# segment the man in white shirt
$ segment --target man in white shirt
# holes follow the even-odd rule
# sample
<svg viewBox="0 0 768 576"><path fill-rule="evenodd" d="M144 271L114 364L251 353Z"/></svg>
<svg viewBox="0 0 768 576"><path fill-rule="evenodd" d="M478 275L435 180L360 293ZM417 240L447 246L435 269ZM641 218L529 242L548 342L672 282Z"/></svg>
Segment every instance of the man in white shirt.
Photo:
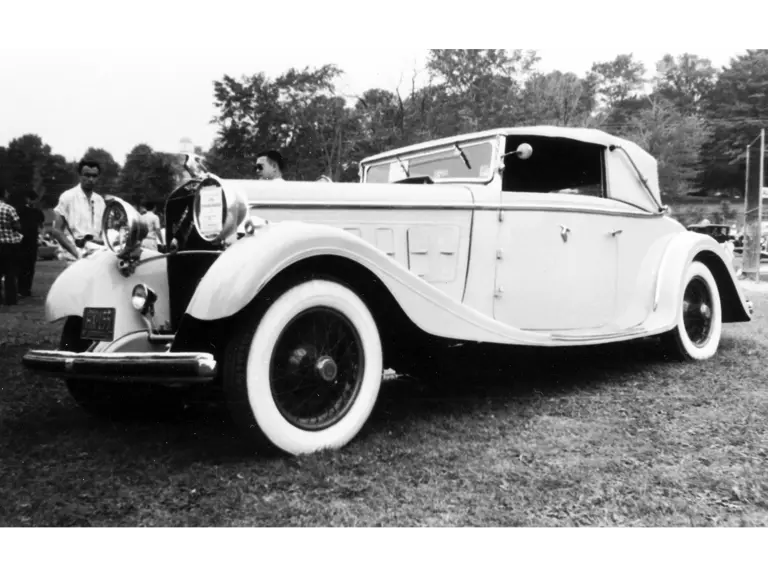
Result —
<svg viewBox="0 0 768 576"><path fill-rule="evenodd" d="M274 150L269 150L258 154L256 160L257 179L268 180L276 180L283 181L284 160L280 153Z"/></svg>
<svg viewBox="0 0 768 576"><path fill-rule="evenodd" d="M85 253L85 248L94 248L103 243L101 227L105 206L104 198L94 191L95 186L101 171L99 163L91 160L82 159L78 165L80 184L73 188L64 192L60 195L58 204L54 209L55 218L52 232L58 243L77 259L81 258Z"/></svg>

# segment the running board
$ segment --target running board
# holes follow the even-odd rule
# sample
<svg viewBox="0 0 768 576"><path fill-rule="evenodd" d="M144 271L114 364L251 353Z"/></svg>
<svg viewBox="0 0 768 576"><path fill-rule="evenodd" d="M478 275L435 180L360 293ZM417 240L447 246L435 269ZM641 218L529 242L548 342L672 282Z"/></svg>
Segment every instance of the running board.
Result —
<svg viewBox="0 0 768 576"><path fill-rule="evenodd" d="M571 334L565 333L554 333L550 334L550 339L558 341L584 342L617 339L627 337L639 336L647 331L642 327L635 327L615 332L602 332L580 333Z"/></svg>

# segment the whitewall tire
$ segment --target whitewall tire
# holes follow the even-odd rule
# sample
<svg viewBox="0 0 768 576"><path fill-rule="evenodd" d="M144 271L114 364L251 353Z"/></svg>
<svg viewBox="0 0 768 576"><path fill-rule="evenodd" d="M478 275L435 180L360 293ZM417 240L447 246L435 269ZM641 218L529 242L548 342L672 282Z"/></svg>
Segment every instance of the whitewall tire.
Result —
<svg viewBox="0 0 768 576"><path fill-rule="evenodd" d="M683 281L677 318L677 324L673 330L664 335L664 342L668 352L678 359L699 361L708 359L714 356L718 349L722 333L722 309L719 291L715 279L707 266L700 262L693 262L686 271Z"/></svg>
<svg viewBox="0 0 768 576"><path fill-rule="evenodd" d="M224 390L232 416L241 431L248 439L293 455L311 453L319 450L340 448L350 442L359 432L371 414L379 393L383 373L381 341L375 320L364 302L350 289L336 282L325 280L310 280L290 288L277 297L268 308L249 320L253 325L243 327L228 346L224 370Z"/></svg>

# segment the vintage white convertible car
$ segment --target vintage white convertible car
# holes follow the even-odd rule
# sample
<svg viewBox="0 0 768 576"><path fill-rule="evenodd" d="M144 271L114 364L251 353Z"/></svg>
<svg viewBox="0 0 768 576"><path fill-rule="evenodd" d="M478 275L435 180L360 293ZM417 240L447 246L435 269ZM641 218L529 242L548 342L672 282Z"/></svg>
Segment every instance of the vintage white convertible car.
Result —
<svg viewBox="0 0 768 576"><path fill-rule="evenodd" d="M690 360L705 360L717 353L723 323L750 321L751 311L720 245L710 237L690 232L667 215L660 196L656 161L638 146L600 131L557 127L525 127L493 130L414 145L367 158L361 164L360 183L223 180L188 163L191 178L172 193L166 203L167 254L141 249L142 228L136 211L117 198L108 204L103 227L121 231L119 242L70 266L53 284L45 304L48 321L65 321L59 350L30 350L23 359L28 368L61 375L75 399L91 412L144 411L154 402L153 390L171 386L213 386L222 390L233 417L246 439L292 454L340 447L352 440L364 425L376 403L385 367L407 374L438 374L455 346L581 346L660 336L671 354ZM130 392L149 383L148 392L138 396Z"/></svg>

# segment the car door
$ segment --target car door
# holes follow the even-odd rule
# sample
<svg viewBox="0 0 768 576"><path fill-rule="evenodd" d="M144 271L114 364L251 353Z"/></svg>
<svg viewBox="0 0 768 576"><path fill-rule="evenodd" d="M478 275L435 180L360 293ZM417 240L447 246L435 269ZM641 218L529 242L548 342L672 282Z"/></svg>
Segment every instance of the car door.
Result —
<svg viewBox="0 0 768 576"><path fill-rule="evenodd" d="M601 212L603 198L564 194L510 193L504 192L502 196L494 297L494 318L517 328L535 330L597 330L615 321L617 298L618 264L618 235L614 218Z"/></svg>

